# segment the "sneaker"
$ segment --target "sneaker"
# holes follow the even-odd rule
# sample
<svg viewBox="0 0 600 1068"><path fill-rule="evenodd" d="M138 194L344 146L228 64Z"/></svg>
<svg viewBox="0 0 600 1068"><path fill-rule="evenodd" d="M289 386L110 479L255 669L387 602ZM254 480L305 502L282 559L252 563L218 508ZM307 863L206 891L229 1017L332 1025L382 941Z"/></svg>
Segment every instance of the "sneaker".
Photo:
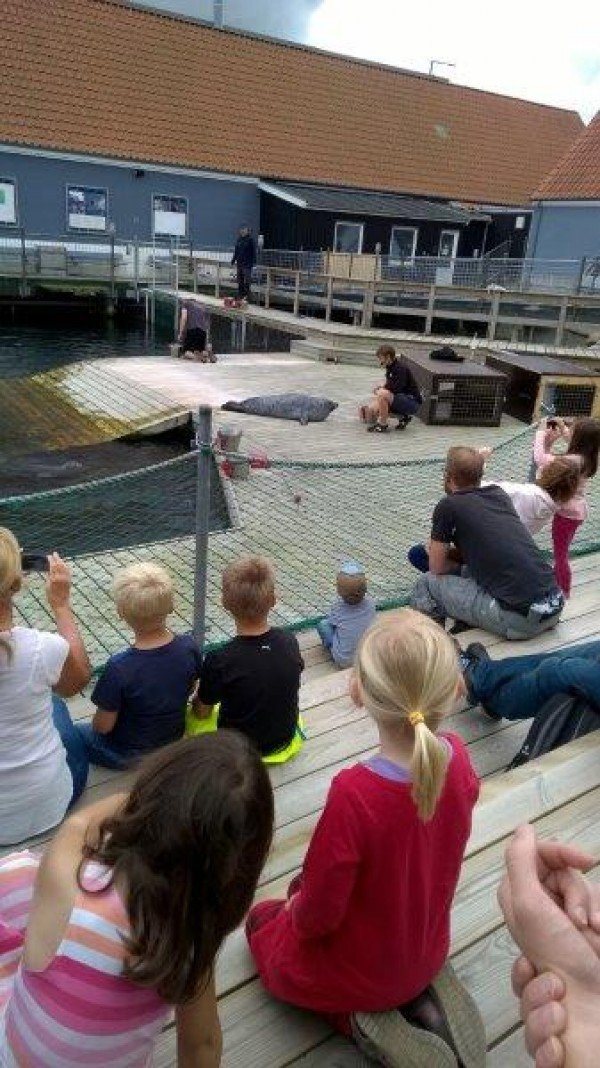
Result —
<svg viewBox="0 0 600 1068"><path fill-rule="evenodd" d="M467 694L469 702L472 706L479 704L473 692L471 680L471 673L476 666L483 661L489 660L490 658L486 648L482 643L475 642L469 644L460 656L461 667L467 690ZM501 720L501 716L492 712L483 705L479 705L490 719Z"/></svg>
<svg viewBox="0 0 600 1068"><path fill-rule="evenodd" d="M368 432L381 433L387 433L389 429L388 424L375 423L367 428Z"/></svg>
<svg viewBox="0 0 600 1068"><path fill-rule="evenodd" d="M395 430L401 431L405 430L409 424L411 420L411 416L400 416Z"/></svg>

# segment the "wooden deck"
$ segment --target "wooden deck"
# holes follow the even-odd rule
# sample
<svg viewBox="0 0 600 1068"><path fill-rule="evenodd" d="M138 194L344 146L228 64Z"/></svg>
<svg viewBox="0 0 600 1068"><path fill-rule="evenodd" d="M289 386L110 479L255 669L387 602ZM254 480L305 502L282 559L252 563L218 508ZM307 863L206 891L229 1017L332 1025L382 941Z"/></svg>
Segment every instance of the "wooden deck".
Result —
<svg viewBox="0 0 600 1068"><path fill-rule="evenodd" d="M592 736L505 776L501 772L517 750L529 723L493 722L478 709L467 709L452 716L447 727L459 733L468 745L473 762L484 782L453 913L452 955L457 970L483 1012L490 1050L488 1063L495 1068L519 1068L527 1064L519 1024L517 1003L510 990L509 973L515 950L503 924L495 896L506 840L519 820L533 820L542 835L571 839L600 856L600 826L597 815L600 792L600 737ZM275 790L277 831L274 847L260 882L258 898L282 895L291 876L298 870L333 774L374 751L376 731L364 712L353 707L346 693L348 672L338 671L326 662L315 631L300 635L306 666L300 699L309 737L302 754L289 764L269 770ZM258 982L241 930L228 939L218 962L217 981L225 1043L224 1068L283 1068L292 1064L312 1068L366 1065L349 1043L331 1035L321 1019L271 1000ZM528 643L510 643L472 630L460 641L484 640L493 657L524 654L600 637L600 554L576 560L573 598L556 630ZM95 768L81 805L127 787L132 777ZM155 1061L157 1068L174 1068L176 1061L174 1029L169 1026L160 1038ZM85 718L91 710L83 697L70 702L75 718Z"/></svg>

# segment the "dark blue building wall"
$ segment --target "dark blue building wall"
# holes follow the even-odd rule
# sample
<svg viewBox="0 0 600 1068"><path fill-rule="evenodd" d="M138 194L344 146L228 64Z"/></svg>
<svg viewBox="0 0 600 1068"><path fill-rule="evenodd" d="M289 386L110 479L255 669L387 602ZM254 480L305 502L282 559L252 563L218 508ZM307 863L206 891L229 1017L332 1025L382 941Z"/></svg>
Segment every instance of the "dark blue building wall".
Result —
<svg viewBox="0 0 600 1068"><path fill-rule="evenodd" d="M256 235L259 225L259 195L257 186L251 183L206 177L164 173L141 167L143 174L136 177L136 166L123 167L100 163L73 161L2 152L0 156L0 178L15 179L17 184L17 224L33 235L87 237L80 230L68 230L66 188L69 184L108 189L108 219L114 226L117 237L130 239L136 236L142 241L152 241L152 195L157 194L187 197L188 201L188 236L195 248L231 247L241 224L251 225ZM0 226L0 235L8 232L15 227Z"/></svg>

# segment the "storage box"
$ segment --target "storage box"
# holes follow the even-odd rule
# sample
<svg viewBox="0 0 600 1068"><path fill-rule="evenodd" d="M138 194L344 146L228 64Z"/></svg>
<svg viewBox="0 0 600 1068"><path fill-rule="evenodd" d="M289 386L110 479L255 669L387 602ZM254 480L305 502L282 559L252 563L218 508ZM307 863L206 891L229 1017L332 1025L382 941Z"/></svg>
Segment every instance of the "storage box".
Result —
<svg viewBox="0 0 600 1068"><path fill-rule="evenodd" d="M500 423L503 407L504 391L507 380L504 374L469 360L461 362L432 360L428 354L411 353L403 358L411 369L419 386L423 399L423 403L417 414L424 423L437 425L496 426Z"/></svg>

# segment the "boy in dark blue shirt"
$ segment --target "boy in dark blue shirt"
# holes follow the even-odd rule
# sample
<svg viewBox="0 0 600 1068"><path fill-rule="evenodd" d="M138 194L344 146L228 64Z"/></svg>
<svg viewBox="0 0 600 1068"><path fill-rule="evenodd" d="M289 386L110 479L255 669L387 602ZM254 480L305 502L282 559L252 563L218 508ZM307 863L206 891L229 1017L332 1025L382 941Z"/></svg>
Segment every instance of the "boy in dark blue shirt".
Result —
<svg viewBox="0 0 600 1068"><path fill-rule="evenodd" d="M173 610L173 587L169 576L162 568L150 563L140 563L123 570L115 578L113 593L118 613L134 631L135 640L132 646L110 658L92 693L92 701L97 707L91 724L77 725L92 763L115 769L123 769L134 765L144 753L181 738L184 732L186 706L190 695L195 690L200 673L201 654L192 635L174 635L166 626L166 618Z"/></svg>

